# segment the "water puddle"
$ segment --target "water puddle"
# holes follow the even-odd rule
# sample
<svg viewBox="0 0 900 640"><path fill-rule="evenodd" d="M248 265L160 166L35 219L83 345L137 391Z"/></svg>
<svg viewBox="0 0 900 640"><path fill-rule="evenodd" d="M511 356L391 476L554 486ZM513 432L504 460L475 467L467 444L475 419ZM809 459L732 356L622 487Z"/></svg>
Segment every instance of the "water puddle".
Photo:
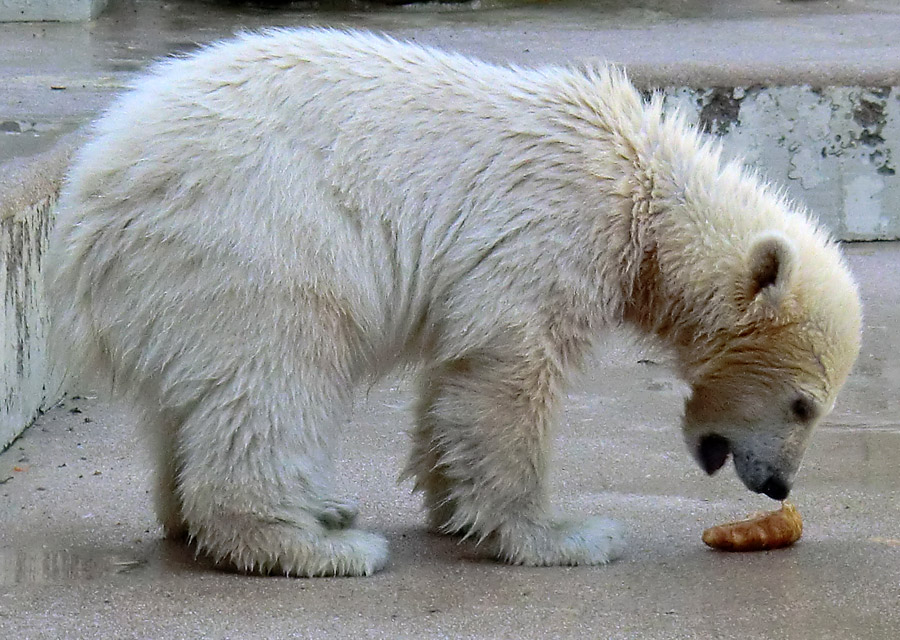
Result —
<svg viewBox="0 0 900 640"><path fill-rule="evenodd" d="M101 554L64 549L28 548L30 549L0 549L0 586L9 586L25 584L45 584L92 580L115 574L127 573L145 565L147 561L122 554Z"/></svg>

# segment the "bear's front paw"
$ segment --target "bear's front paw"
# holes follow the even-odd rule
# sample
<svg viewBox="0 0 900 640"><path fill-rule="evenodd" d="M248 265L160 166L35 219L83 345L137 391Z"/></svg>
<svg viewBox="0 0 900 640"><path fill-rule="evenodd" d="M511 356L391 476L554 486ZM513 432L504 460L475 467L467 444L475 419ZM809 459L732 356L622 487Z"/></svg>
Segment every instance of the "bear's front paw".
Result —
<svg viewBox="0 0 900 640"><path fill-rule="evenodd" d="M511 564L532 566L589 565L605 564L621 555L625 546L624 535L621 526L616 522L605 518L593 517L579 522L527 523L520 522L501 527L493 538L493 552L496 557Z"/></svg>

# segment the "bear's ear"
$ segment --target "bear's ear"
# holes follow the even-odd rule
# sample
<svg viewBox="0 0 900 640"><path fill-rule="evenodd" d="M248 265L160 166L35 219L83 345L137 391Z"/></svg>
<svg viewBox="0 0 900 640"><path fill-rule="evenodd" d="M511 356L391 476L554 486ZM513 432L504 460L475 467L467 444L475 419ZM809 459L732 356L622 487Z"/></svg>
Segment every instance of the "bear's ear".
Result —
<svg viewBox="0 0 900 640"><path fill-rule="evenodd" d="M759 234L753 241L747 258L748 282L748 300L758 301L773 309L778 309L788 291L796 263L796 250L792 242L780 233L771 231Z"/></svg>

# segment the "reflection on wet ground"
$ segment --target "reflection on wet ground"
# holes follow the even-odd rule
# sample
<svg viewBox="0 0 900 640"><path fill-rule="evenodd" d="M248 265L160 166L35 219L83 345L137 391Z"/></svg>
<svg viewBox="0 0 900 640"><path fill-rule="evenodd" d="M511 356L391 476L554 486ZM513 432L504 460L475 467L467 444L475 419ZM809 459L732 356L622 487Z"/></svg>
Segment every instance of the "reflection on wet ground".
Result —
<svg viewBox="0 0 900 640"><path fill-rule="evenodd" d="M220 575L221 571L205 556L197 557L194 548L180 541L172 541L154 535L138 544L118 547L101 544L85 544L76 531L71 535L78 540L78 546L69 546L59 541L59 536L44 540L35 540L43 536L15 537L6 540L0 534L0 595L4 588L17 587L25 588L56 585L96 583L104 584L127 573L127 582L149 583L179 575Z"/></svg>
<svg viewBox="0 0 900 640"><path fill-rule="evenodd" d="M65 549L26 548L24 549L0 549L0 587L27 584L44 584L64 582L92 580L114 574L125 573L140 568L146 564L146 560L118 554L101 554L96 551L77 551Z"/></svg>

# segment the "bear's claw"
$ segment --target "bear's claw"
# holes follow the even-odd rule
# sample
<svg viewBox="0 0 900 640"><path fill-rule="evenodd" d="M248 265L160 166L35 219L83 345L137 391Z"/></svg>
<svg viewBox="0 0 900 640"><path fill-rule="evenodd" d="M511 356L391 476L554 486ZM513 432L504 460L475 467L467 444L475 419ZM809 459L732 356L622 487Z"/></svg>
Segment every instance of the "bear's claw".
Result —
<svg viewBox="0 0 900 640"><path fill-rule="evenodd" d="M322 525L329 529L345 529L352 526L358 514L358 507L352 502L334 499L321 502L321 511L316 515Z"/></svg>

